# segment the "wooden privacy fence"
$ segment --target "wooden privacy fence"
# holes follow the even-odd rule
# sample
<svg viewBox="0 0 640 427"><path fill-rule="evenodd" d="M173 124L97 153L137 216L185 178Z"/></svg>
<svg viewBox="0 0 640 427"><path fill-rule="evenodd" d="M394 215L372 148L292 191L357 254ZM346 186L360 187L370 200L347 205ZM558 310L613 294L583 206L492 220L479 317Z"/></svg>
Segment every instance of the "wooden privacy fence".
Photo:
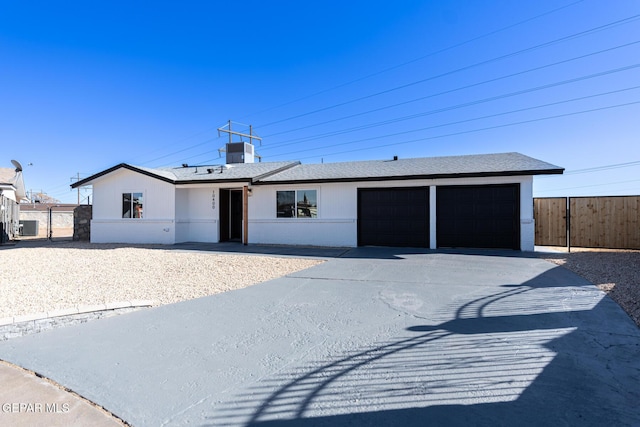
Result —
<svg viewBox="0 0 640 427"><path fill-rule="evenodd" d="M543 246L585 247L594 248L631 249L640 249L640 196L609 196L605 197L582 197L534 198L535 244Z"/></svg>

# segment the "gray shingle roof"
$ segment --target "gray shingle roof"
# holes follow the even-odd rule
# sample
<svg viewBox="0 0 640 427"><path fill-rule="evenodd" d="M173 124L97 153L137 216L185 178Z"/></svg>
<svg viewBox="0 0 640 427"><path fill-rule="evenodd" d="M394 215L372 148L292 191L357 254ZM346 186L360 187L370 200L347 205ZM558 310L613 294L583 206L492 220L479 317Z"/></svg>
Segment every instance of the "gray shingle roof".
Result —
<svg viewBox="0 0 640 427"><path fill-rule="evenodd" d="M87 184L95 179L121 168L128 169L175 184L230 182L249 182L256 184L357 181L419 179L454 177L506 176L549 174L562 174L563 168L517 153L502 153L498 154L488 154L390 160L362 161L303 165L296 161L271 162L227 165L175 167L155 169L121 164L72 184L72 189Z"/></svg>
<svg viewBox="0 0 640 427"><path fill-rule="evenodd" d="M166 174L172 174L176 183L208 182L227 181L243 181L256 180L267 175L296 166L300 162L285 161L280 162L248 163L243 163L228 165L202 166L194 166L156 169L155 171Z"/></svg>
<svg viewBox="0 0 640 427"><path fill-rule="evenodd" d="M98 173L76 182L71 185L72 189L89 184L94 180L100 177L122 168L136 172L174 184L225 182L251 182L264 176L270 174L298 165L300 162L284 161L278 162L240 164L226 165L196 166L161 168L151 168L129 165L123 163Z"/></svg>
<svg viewBox="0 0 640 427"><path fill-rule="evenodd" d="M562 174L563 168L517 153L501 153L499 154L488 154L390 160L366 161L320 164L300 165L262 179L259 183L326 182L372 180L459 177L484 176L532 175L543 174Z"/></svg>
<svg viewBox="0 0 640 427"><path fill-rule="evenodd" d="M0 184L13 184L15 183L16 173L15 168L0 168Z"/></svg>

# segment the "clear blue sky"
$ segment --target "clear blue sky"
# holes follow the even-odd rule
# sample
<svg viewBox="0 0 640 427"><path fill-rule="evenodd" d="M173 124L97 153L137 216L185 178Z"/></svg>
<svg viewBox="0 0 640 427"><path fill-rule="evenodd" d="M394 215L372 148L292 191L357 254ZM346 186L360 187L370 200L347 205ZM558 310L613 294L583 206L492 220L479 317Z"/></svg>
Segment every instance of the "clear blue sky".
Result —
<svg viewBox="0 0 640 427"><path fill-rule="evenodd" d="M11 167L11 158L23 163L26 188L44 192L64 202L74 202L77 194L69 188L73 176L85 177L120 163L152 167L173 165L224 163L217 152L226 142L215 130L230 120L252 125L263 141L257 149L264 161L297 160L307 163L517 151L566 168L566 176L535 178L535 196L640 194L640 4L637 0L477 1L370 1L97 2L0 1L0 167Z"/></svg>

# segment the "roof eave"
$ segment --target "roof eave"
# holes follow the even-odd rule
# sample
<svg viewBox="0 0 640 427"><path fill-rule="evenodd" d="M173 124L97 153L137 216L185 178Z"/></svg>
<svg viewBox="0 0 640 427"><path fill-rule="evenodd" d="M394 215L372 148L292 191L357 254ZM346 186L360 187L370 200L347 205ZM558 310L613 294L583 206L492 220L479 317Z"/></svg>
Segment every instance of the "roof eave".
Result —
<svg viewBox="0 0 640 427"><path fill-rule="evenodd" d="M113 172L120 169L125 169L148 176L168 183L175 183L175 181L168 178L150 172L146 170L140 169L125 163L122 163L105 170L90 176L84 179L71 184L71 188L74 189L82 186L87 185L96 179L100 178Z"/></svg>
<svg viewBox="0 0 640 427"><path fill-rule="evenodd" d="M193 180L180 180L175 182L175 186L198 184L210 184L233 183L243 183L252 184L252 178L237 178L235 179L225 179Z"/></svg>
<svg viewBox="0 0 640 427"><path fill-rule="evenodd" d="M365 177L332 178L320 179L306 179L273 181L262 181L254 182L255 185L286 184L327 183L354 182L389 181L410 180L426 180L456 178L476 178L489 177L512 176L525 176L555 174L562 174L564 170L562 167L557 169L536 170L516 171L485 172L440 174L389 176Z"/></svg>

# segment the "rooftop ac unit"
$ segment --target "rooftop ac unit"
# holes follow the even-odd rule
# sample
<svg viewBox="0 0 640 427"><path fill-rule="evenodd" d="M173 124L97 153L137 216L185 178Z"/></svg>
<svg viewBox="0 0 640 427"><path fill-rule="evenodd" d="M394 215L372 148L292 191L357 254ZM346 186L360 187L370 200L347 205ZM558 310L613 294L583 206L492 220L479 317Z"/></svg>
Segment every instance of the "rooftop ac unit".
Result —
<svg viewBox="0 0 640 427"><path fill-rule="evenodd" d="M255 158L254 151L254 147L252 144L241 142L237 143L226 143L226 164L243 163L254 163Z"/></svg>

